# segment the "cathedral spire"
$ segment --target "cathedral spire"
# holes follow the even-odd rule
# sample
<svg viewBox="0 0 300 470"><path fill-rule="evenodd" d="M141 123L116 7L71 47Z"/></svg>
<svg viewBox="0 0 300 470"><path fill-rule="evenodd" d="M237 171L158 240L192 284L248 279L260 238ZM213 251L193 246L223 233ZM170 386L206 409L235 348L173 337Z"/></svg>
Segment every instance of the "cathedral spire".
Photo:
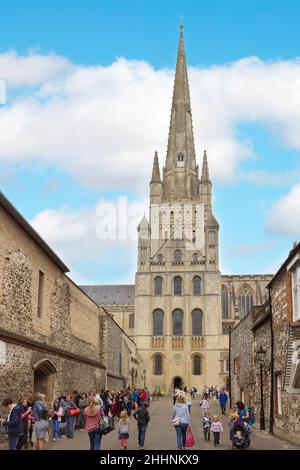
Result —
<svg viewBox="0 0 300 470"><path fill-rule="evenodd" d="M159 166L158 155L157 151L155 151L153 163L153 167L152 174L151 183L161 183L160 171Z"/></svg>
<svg viewBox="0 0 300 470"><path fill-rule="evenodd" d="M176 200L181 199L190 199L197 196L199 183L197 177L197 172L192 121L190 96L186 60L182 27L181 25L174 84L171 113L166 161L163 178L164 191L164 198Z"/></svg>
<svg viewBox="0 0 300 470"><path fill-rule="evenodd" d="M208 163L206 150L204 150L203 161L202 169L201 182L210 182L209 173Z"/></svg>

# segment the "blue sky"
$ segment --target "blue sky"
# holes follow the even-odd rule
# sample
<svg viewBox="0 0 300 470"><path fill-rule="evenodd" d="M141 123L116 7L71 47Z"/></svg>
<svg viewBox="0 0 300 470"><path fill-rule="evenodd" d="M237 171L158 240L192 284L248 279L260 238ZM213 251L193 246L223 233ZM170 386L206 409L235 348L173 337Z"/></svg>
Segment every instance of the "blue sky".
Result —
<svg viewBox="0 0 300 470"><path fill-rule="evenodd" d="M274 271L286 256L294 240L300 239L300 226L293 212L300 203L300 120L299 110L300 3L296 1L266 0L262 1L218 0L207 1L69 0L13 0L1 2L0 57L0 77L7 85L7 104L0 107L0 187L13 203L36 227L70 267L75 280L87 283L134 282L135 243L95 241L94 219L95 207L99 200L114 201L121 195L127 195L132 202L147 202L151 166L154 150L158 149L162 165L165 157L174 68L176 58L180 17L183 17L186 50L188 59L197 156L200 165L203 149L207 148L214 188L214 210L220 223L221 268L224 273L257 273ZM67 220L70 230L61 229ZM78 253L78 247L82 247L82 257Z"/></svg>

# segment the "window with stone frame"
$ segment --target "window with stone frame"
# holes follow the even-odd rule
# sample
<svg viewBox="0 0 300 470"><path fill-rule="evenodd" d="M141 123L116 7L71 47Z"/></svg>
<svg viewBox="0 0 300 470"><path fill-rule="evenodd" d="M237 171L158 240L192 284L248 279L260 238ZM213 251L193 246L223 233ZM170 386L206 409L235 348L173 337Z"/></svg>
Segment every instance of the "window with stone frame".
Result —
<svg viewBox="0 0 300 470"><path fill-rule="evenodd" d="M229 319L230 317L230 294L228 290L225 286L222 286L221 298L222 310L222 319Z"/></svg>
<svg viewBox="0 0 300 470"><path fill-rule="evenodd" d="M43 311L44 291L44 277L45 277L44 273L40 270L39 269L38 286L38 291L37 310L37 315L40 319L42 316Z"/></svg>
<svg viewBox="0 0 300 470"><path fill-rule="evenodd" d="M161 355L160 354L156 354L154 358L154 375L162 375L163 371L163 359Z"/></svg>
<svg viewBox="0 0 300 470"><path fill-rule="evenodd" d="M300 264L298 263L292 272L292 287L293 307L293 321L297 321L300 320Z"/></svg>
<svg viewBox="0 0 300 470"><path fill-rule="evenodd" d="M182 261L182 254L181 250L175 250L174 253L174 263L181 263Z"/></svg>
<svg viewBox="0 0 300 470"><path fill-rule="evenodd" d="M158 263L162 263L163 261L163 255L162 254L158 254L157 257L157 261Z"/></svg>
<svg viewBox="0 0 300 470"><path fill-rule="evenodd" d="M238 297L239 314L240 318L240 319L244 318L251 309L253 305L253 294L250 289L251 288L245 287L240 293Z"/></svg>
<svg viewBox="0 0 300 470"><path fill-rule="evenodd" d="M160 309L155 309L153 313L153 336L162 336L163 334L163 318L164 314L162 310Z"/></svg>
<svg viewBox="0 0 300 470"><path fill-rule="evenodd" d="M282 414L282 375L280 374L276 374L275 377L275 412L276 414L281 416Z"/></svg>
<svg viewBox="0 0 300 470"><path fill-rule="evenodd" d="M194 355L193 358L193 375L201 375L201 356L199 355Z"/></svg>
<svg viewBox="0 0 300 470"><path fill-rule="evenodd" d="M173 281L174 285L174 295L182 295L182 278L180 276L176 276Z"/></svg>
<svg viewBox="0 0 300 470"><path fill-rule="evenodd" d="M194 263L198 263L199 258L199 254L197 253L193 253L192 258L192 262Z"/></svg>
<svg viewBox="0 0 300 470"><path fill-rule="evenodd" d="M196 295L201 295L201 278L199 276L195 276L193 279L193 294Z"/></svg>
<svg viewBox="0 0 300 470"><path fill-rule="evenodd" d="M130 329L134 328L134 314L129 314L129 328L132 328Z"/></svg>
<svg viewBox="0 0 300 470"><path fill-rule="evenodd" d="M238 357L234 359L234 375L238 375L240 371L240 358Z"/></svg>
<svg viewBox="0 0 300 470"><path fill-rule="evenodd" d="M183 334L183 314L182 310L178 309L177 309L173 311L173 335L176 336L182 336Z"/></svg>
<svg viewBox="0 0 300 470"><path fill-rule="evenodd" d="M202 336L202 326L203 312L199 309L194 309L192 312L192 335L195 336Z"/></svg>
<svg viewBox="0 0 300 470"><path fill-rule="evenodd" d="M160 277L156 277L154 280L154 287L155 295L158 296L162 295L162 293L163 279Z"/></svg>
<svg viewBox="0 0 300 470"><path fill-rule="evenodd" d="M230 325L223 324L222 327L222 334L225 335L229 335L230 333Z"/></svg>

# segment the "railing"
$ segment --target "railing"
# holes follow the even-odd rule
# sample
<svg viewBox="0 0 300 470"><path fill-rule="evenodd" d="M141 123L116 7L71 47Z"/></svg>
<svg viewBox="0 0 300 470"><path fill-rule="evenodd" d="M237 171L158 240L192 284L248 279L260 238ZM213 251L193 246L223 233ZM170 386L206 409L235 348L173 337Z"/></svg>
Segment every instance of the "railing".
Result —
<svg viewBox="0 0 300 470"><path fill-rule="evenodd" d="M191 350L200 350L204 348L204 338L201 336L193 336L191 339Z"/></svg>
<svg viewBox="0 0 300 470"><path fill-rule="evenodd" d="M172 339L172 349L177 350L183 350L184 344L184 338L181 336L173 336Z"/></svg>
<svg viewBox="0 0 300 470"><path fill-rule="evenodd" d="M152 346L151 344L152 349L164 349L165 347L165 340L164 336L155 336L153 337L152 338Z"/></svg>

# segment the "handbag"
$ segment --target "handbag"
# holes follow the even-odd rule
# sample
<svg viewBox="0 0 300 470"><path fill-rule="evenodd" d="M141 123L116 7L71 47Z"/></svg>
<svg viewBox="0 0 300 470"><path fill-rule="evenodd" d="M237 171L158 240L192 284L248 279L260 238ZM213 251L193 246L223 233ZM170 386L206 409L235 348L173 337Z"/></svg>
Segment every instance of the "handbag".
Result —
<svg viewBox="0 0 300 470"><path fill-rule="evenodd" d="M179 426L180 424L180 419L179 418L176 418L172 419L172 424L175 426Z"/></svg>
<svg viewBox="0 0 300 470"><path fill-rule="evenodd" d="M195 440L190 426L187 431L186 442L186 448L190 448L194 446L195 444Z"/></svg>
<svg viewBox="0 0 300 470"><path fill-rule="evenodd" d="M78 415L79 413L80 415L80 409L78 408L70 408L68 411L68 415L69 417Z"/></svg>
<svg viewBox="0 0 300 470"><path fill-rule="evenodd" d="M99 421L99 430L100 434L107 434L115 429L114 421L114 417L107 416L103 416Z"/></svg>

